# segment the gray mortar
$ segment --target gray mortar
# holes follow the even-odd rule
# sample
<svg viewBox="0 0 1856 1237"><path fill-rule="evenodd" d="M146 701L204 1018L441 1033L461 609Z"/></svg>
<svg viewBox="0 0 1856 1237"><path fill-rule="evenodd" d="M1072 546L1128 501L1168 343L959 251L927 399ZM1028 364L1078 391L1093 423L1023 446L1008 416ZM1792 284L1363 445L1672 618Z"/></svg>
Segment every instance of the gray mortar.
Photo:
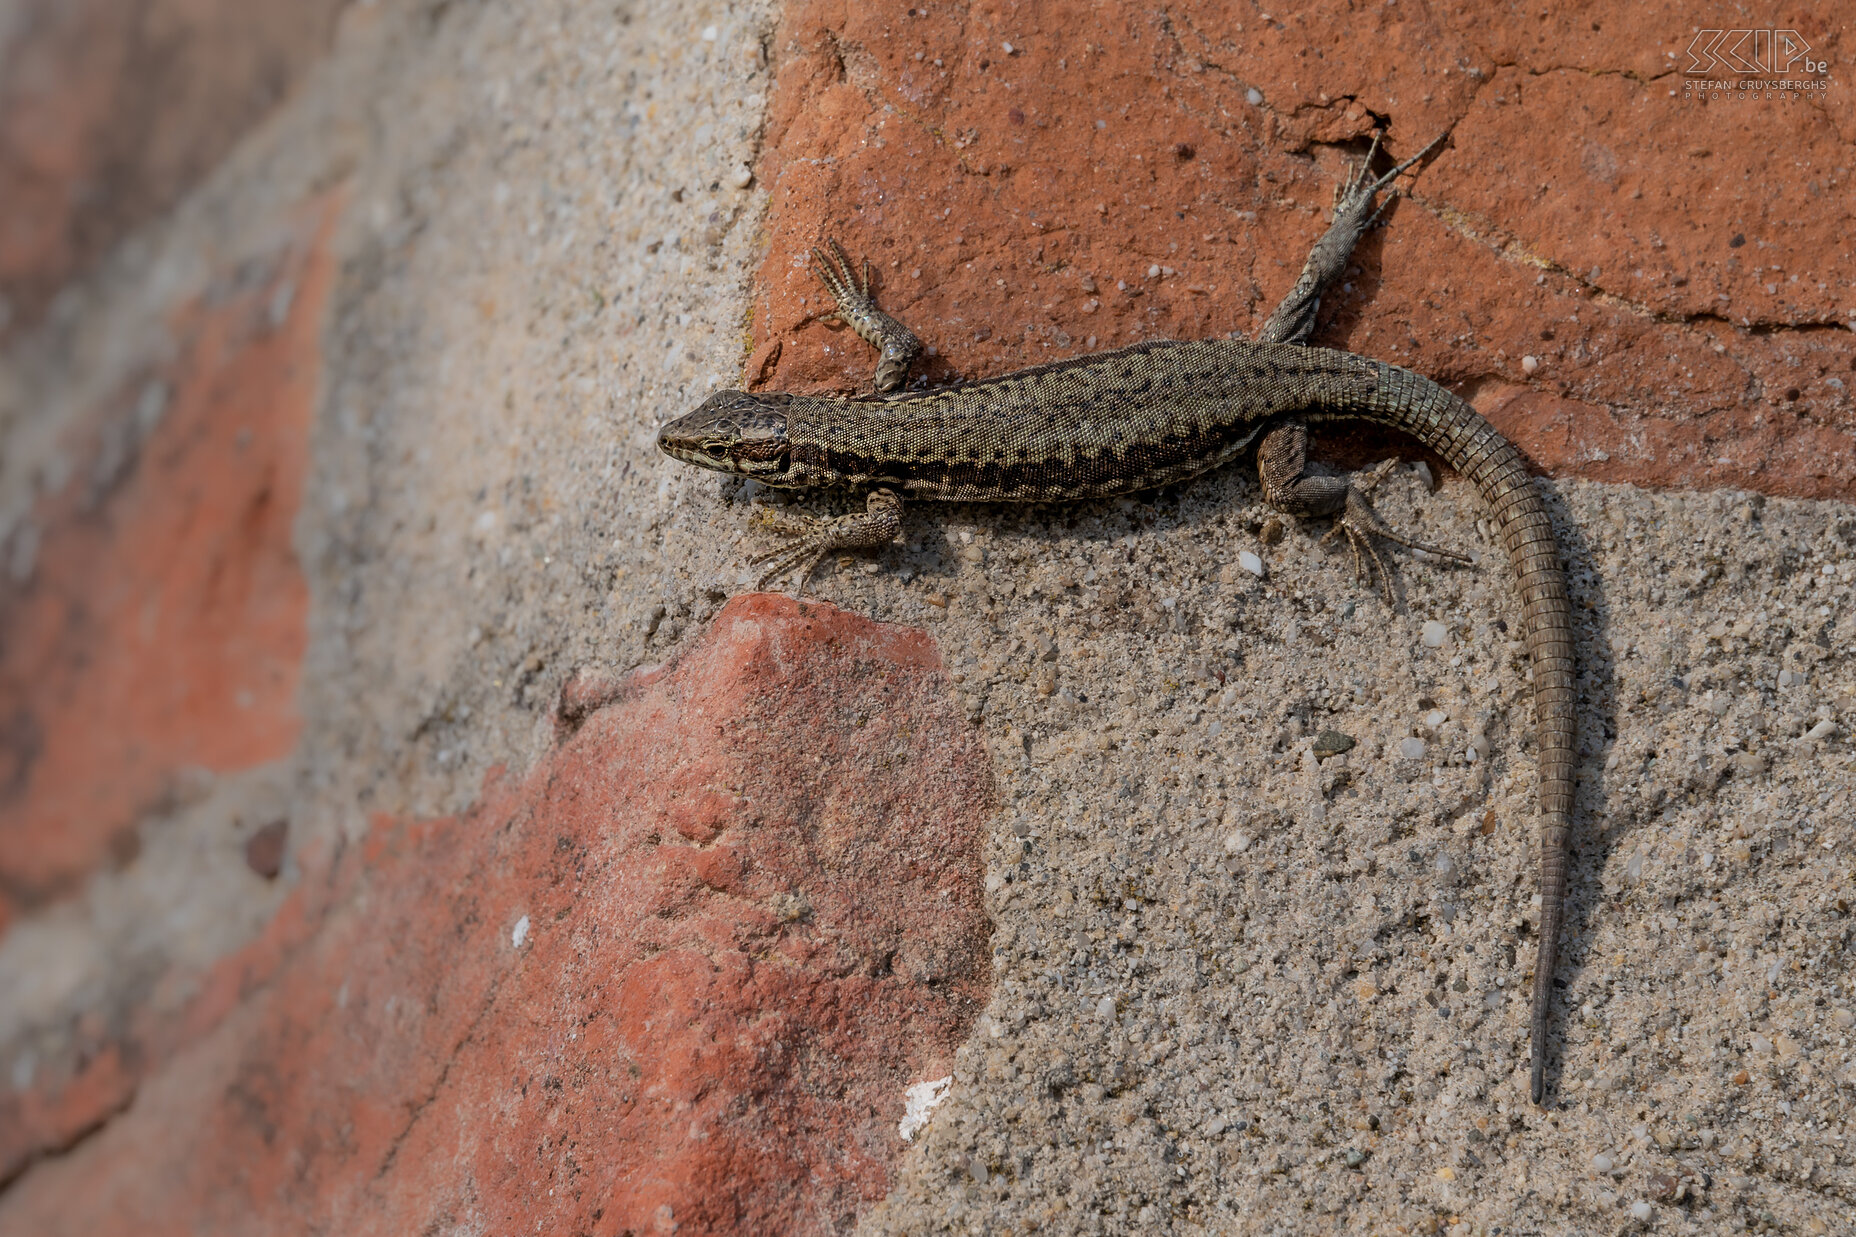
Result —
<svg viewBox="0 0 1856 1237"><path fill-rule="evenodd" d="M1625 1230L1642 1201L1660 1232L1856 1226L1851 1148L1850 897L1853 529L1848 505L1555 486L1579 605L1586 766L1551 1085L1564 1107L1544 1115L1525 1104L1525 998L1532 960L1535 776L1511 579L1460 483L1429 494L1410 470L1395 471L1377 498L1396 527L1483 556L1470 570L1396 556L1409 611L1392 615L1306 527L1266 546L1255 481L1236 468L1141 500L1062 509L911 508L903 545L820 572L814 591L852 611L932 630L993 753L1006 800L987 849L998 985L945 1101L860 1229L873 1233L1358 1231L1587 1232ZM580 665L621 669L674 656L743 582L750 492L657 455L655 427L739 376L762 193L727 180L757 150L772 16L767 5L607 7L382 5L350 25L331 64L172 220L118 255L59 327L66 357L152 332L155 294L267 240L241 224L321 186L350 185L301 547L314 594L301 753L285 773L295 846L359 834L374 811L429 814L465 807L494 766L525 767L545 748L554 691ZM210 801L145 827L143 857L112 879L219 909L223 949L252 932L275 893L229 862L187 881L174 857L242 845ZM13 441L47 451L57 392L135 372L132 349L101 374L11 360L0 382ZM83 957L204 965L158 928L75 912L55 926ZM0 1039L0 1061L18 1062L110 985L107 961ZM1358 741L1343 758L1305 755L1324 728ZM6 509L38 473L9 455ZM1398 758L1397 740L1422 732L1425 759ZM1417 633L1433 617L1451 630L1435 651ZM1262 582L1235 566L1246 548L1268 565ZM1480 727L1489 758L1462 761ZM1685 1198L1652 1198L1661 1173ZM102 877L86 898L126 896ZM1799 737L1828 716L1832 738Z"/></svg>
<svg viewBox="0 0 1856 1237"><path fill-rule="evenodd" d="M998 988L950 1092L888 1201L862 1225L866 1232L1008 1232L1029 1219L1058 1232L1388 1231L1456 1218L1470 1232L1589 1232L1628 1228L1637 1202L1666 1230L1727 1231L1770 1212L1786 1231L1836 1231L1855 1222L1846 1111L1852 1092L1849 966L1852 762L1846 738L1803 739L1820 720L1852 718L1856 517L1847 506L1573 484L1555 486L1580 617L1582 806L1551 1078L1560 1109L1543 1114L1526 1103L1526 997L1532 974L1536 831L1529 700L1506 562L1477 527L1478 500L1457 482L1430 496L1410 469L1379 488L1379 508L1397 527L1483 556L1473 570L1400 560L1409 613L1391 614L1307 528L1266 547L1253 534L1267 519L1253 480L1237 468L1140 503L1058 511L953 510L942 534L918 506L906 548L822 582L819 594L884 619L932 622L1001 769L1008 801L988 852ZM1345 756L1316 760L1314 734L1332 728L1358 741ZM1265 559L1263 582L1229 566L1243 548ZM1442 649L1425 648L1419 631L1433 617L1451 631ZM1424 760L1397 755L1405 736L1425 737ZM1802 685L1777 688L1780 668L1802 670ZM1465 759L1479 732L1490 758Z"/></svg>

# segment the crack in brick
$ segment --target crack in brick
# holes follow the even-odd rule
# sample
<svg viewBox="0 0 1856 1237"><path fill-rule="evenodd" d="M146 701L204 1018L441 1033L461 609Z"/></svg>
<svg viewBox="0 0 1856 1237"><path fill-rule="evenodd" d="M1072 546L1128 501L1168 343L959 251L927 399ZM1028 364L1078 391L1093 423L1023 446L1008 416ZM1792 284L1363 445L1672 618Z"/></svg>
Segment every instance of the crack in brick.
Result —
<svg viewBox="0 0 1856 1237"><path fill-rule="evenodd" d="M394 1136L371 1180L375 1184L381 1182L393 1167L402 1146L414 1130L425 1113L443 1092L453 1067L467 1046L475 1041L478 1028L494 1007L504 979L510 973L506 970L499 974L481 1001L469 1025L448 1052L435 1079L424 1095L410 1106L405 1123ZM518 953L512 962L519 967L525 959L526 954Z"/></svg>
<svg viewBox="0 0 1856 1237"><path fill-rule="evenodd" d="M75 1155L88 1143L100 1135L113 1123L132 1108L139 1089L132 1085L116 1101L74 1130L64 1139L44 1145L23 1157L11 1170L0 1175L0 1199L33 1169L41 1164Z"/></svg>

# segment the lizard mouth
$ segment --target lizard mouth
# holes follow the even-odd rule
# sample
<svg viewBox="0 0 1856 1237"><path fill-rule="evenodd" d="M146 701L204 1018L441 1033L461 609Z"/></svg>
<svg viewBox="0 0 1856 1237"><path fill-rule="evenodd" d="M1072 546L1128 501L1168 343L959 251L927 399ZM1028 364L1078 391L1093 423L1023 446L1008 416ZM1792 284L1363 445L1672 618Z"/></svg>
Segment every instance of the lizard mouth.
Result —
<svg viewBox="0 0 1856 1237"><path fill-rule="evenodd" d="M723 445L699 437L677 433L680 422L674 422L660 430L657 443L660 450L675 459L712 470L729 471L729 466Z"/></svg>
<svg viewBox="0 0 1856 1237"><path fill-rule="evenodd" d="M726 472L771 482L776 481L789 470L790 450L785 413L766 408L763 401L745 393L729 391L712 397L696 410L665 425L658 434L658 448L678 460L715 471Z"/></svg>

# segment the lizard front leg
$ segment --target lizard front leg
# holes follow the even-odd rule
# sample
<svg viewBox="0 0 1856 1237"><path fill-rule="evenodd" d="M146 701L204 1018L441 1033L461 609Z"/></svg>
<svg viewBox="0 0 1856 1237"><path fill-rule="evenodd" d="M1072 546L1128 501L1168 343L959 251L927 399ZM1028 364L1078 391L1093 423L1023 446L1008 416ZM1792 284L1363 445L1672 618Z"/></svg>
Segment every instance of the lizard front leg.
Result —
<svg viewBox="0 0 1856 1237"><path fill-rule="evenodd" d="M1376 570L1387 606L1394 604L1390 570L1375 542L1381 538L1440 557L1468 563L1468 557L1412 540L1391 531L1372 508L1365 494L1383 475L1391 460L1365 475L1364 484L1356 484L1353 476L1305 476L1307 427L1296 421L1273 428L1263 439L1258 449L1258 467L1266 501L1277 510L1296 516L1338 516L1333 530L1323 539L1323 543L1344 534L1353 554L1356 578L1369 579Z"/></svg>
<svg viewBox="0 0 1856 1237"><path fill-rule="evenodd" d="M1256 335L1259 343L1307 343L1313 332L1322 296L1342 276L1352 252L1361 236L1379 217L1397 191L1381 204L1375 205L1377 194L1390 186L1405 171L1428 154L1448 136L1447 130L1417 153L1378 178L1371 179L1370 164L1379 147L1381 133L1376 133L1365 160L1352 170L1346 183L1337 187L1329 227L1313 247L1294 286Z"/></svg>
<svg viewBox="0 0 1856 1237"><path fill-rule="evenodd" d="M805 320L835 320L850 326L856 334L880 353L872 385L878 393L888 392L903 384L910 366L924 349L920 339L898 320L878 309L871 294L869 261L863 263L861 282L857 280L850 260L835 240L828 240L826 250L813 248L814 272L832 297L835 308L810 315Z"/></svg>
<svg viewBox="0 0 1856 1237"><path fill-rule="evenodd" d="M838 550L873 550L893 540L901 530L902 500L889 489L877 489L868 494L865 511L828 519L805 516L791 516L763 509L755 517L756 524L786 538L782 545L749 561L753 564L770 563L755 587L763 590L771 579L804 563L804 570L799 576L797 591L802 594L812 573L825 555Z"/></svg>
<svg viewBox="0 0 1856 1237"><path fill-rule="evenodd" d="M1383 475L1384 465L1356 485L1352 477L1305 477L1307 429L1293 421L1271 430L1259 445L1258 466L1267 501L1278 510L1297 516L1339 515L1335 527L1323 541L1345 534L1353 556L1357 579L1377 572L1388 606L1393 604L1391 573L1375 542L1381 538L1443 557L1468 562L1463 556L1409 540L1387 529L1364 495ZM1345 184L1337 186L1330 226L1310 251L1298 280L1258 333L1258 342L1306 344L1313 332L1323 293L1341 278L1356 243L1390 202L1376 204L1377 195L1445 139L1448 130L1417 153L1375 180L1369 170L1383 135L1376 133L1366 158L1353 168Z"/></svg>

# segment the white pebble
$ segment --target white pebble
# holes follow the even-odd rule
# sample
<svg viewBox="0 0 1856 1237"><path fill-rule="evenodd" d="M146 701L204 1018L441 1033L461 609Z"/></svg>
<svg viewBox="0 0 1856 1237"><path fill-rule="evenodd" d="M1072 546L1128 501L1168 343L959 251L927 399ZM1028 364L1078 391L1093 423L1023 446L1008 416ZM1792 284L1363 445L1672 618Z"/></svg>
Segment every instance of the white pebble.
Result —
<svg viewBox="0 0 1856 1237"><path fill-rule="evenodd" d="M1260 106L1263 101L1263 96L1259 90L1253 87L1248 90L1246 94L1246 100L1252 106ZM1856 329L1856 323L1852 323L1852 329Z"/></svg>
<svg viewBox="0 0 1856 1237"><path fill-rule="evenodd" d="M1610 1156L1604 1153L1598 1153L1592 1157L1591 1164L1594 1171L1600 1173L1609 1173L1614 1166L1614 1162Z"/></svg>
<svg viewBox="0 0 1856 1237"><path fill-rule="evenodd" d="M1439 648L1443 646L1448 636L1448 631L1444 624L1436 620L1428 620L1421 629L1421 641L1428 648Z"/></svg>
<svg viewBox="0 0 1856 1237"><path fill-rule="evenodd" d="M1147 278L1152 279L1156 279L1160 277L1162 273L1161 267L1156 264L1149 267L1147 273Z"/></svg>
<svg viewBox="0 0 1856 1237"><path fill-rule="evenodd" d="M1265 573L1263 561L1254 553L1248 550L1239 552L1238 563L1241 569L1260 579Z"/></svg>
<svg viewBox="0 0 1856 1237"><path fill-rule="evenodd" d="M1813 740L1827 739L1835 734L1837 728L1835 722L1829 719L1825 719L1820 721L1807 732L1806 737Z"/></svg>
<svg viewBox="0 0 1856 1237"><path fill-rule="evenodd" d="M1247 833L1237 832L1227 837L1224 844L1228 854L1240 854L1247 850L1251 844L1251 839Z"/></svg>
<svg viewBox="0 0 1856 1237"><path fill-rule="evenodd" d="M701 32L701 37L703 41L714 42L718 40L719 36L719 28L713 24L704 28Z"/></svg>
<svg viewBox="0 0 1856 1237"><path fill-rule="evenodd" d="M928 1122L935 1108L945 1099L953 1081L952 1075L915 1084L905 1089L905 1114L897 1129L903 1141L910 1141Z"/></svg>
<svg viewBox="0 0 1856 1237"><path fill-rule="evenodd" d="M512 933L512 947L519 949L524 944L530 928L530 920L527 915L523 915L514 926Z"/></svg>
<svg viewBox="0 0 1856 1237"><path fill-rule="evenodd" d="M1631 1212L1632 1218L1641 1223L1647 1223L1654 1217L1654 1211L1650 1204L1644 1201L1638 1201L1632 1205Z"/></svg>
<svg viewBox="0 0 1856 1237"><path fill-rule="evenodd" d="M1763 1055L1773 1053L1773 1043L1764 1036L1759 1034L1755 1034L1750 1037L1749 1045L1752 1051Z"/></svg>
<svg viewBox="0 0 1856 1237"><path fill-rule="evenodd" d="M1400 756L1407 759L1422 759L1426 751L1426 745L1423 739L1415 737L1409 737L1400 741L1398 748Z"/></svg>
<svg viewBox="0 0 1856 1237"><path fill-rule="evenodd" d="M1448 713L1438 708L1426 714L1423 719L1425 725L1434 729L1442 726L1449 720Z"/></svg>
<svg viewBox="0 0 1856 1237"><path fill-rule="evenodd" d="M1530 355L1525 355L1520 362L1524 372L1531 375L1539 369L1540 361L1536 356Z"/></svg>
<svg viewBox="0 0 1856 1237"><path fill-rule="evenodd" d="M1413 473L1428 493L1435 488L1434 477L1428 464L1423 461L1413 462L1412 469Z"/></svg>
<svg viewBox="0 0 1856 1237"><path fill-rule="evenodd" d="M1001 45L1003 53L1009 56L1013 54L1015 49L1013 44L1009 42L1003 42Z"/></svg>
<svg viewBox="0 0 1856 1237"><path fill-rule="evenodd" d="M1454 863L1448 855L1440 853L1434 861L1434 869L1439 877L1449 877L1454 871Z"/></svg>
<svg viewBox="0 0 1856 1237"><path fill-rule="evenodd" d="M1096 1016L1105 1020L1112 1020L1116 1014L1116 1004L1113 997L1104 995L1095 1007Z"/></svg>
<svg viewBox="0 0 1856 1237"><path fill-rule="evenodd" d="M736 167L728 176L729 184L738 189L747 187L753 181L753 173L751 168L745 163Z"/></svg>

